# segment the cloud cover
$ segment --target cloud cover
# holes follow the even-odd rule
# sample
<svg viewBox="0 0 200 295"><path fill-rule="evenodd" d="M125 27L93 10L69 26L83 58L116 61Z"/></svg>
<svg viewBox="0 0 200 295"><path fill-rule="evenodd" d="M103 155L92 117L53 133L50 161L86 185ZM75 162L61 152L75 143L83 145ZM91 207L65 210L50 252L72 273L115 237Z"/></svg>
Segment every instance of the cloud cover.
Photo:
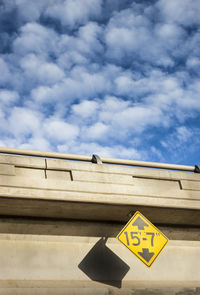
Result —
<svg viewBox="0 0 200 295"><path fill-rule="evenodd" d="M37 149L70 153L89 154L97 153L102 156L191 164L198 164L200 126L199 122L200 104L200 0L117 1L95 0L45 0L41 1L15 0L0 1L0 146Z"/></svg>

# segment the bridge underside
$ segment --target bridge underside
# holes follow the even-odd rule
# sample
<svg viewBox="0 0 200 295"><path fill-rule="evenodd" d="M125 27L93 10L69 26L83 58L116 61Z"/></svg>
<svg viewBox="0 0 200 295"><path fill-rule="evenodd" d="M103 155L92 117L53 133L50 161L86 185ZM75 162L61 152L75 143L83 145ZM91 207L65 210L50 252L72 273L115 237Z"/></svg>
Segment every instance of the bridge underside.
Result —
<svg viewBox="0 0 200 295"><path fill-rule="evenodd" d="M6 155L0 155L0 266L0 294L53 294L94 294L174 295L200 295L200 175L193 173L99 164L85 163L81 162ZM153 223L170 239L169 243L154 263L149 269L129 251L114 238L137 209Z"/></svg>

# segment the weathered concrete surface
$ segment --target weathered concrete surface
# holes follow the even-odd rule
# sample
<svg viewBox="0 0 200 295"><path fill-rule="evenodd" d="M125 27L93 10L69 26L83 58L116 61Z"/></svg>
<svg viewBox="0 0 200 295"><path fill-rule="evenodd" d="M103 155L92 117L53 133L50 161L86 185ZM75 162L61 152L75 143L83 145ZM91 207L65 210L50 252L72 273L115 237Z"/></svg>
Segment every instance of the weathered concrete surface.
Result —
<svg viewBox="0 0 200 295"><path fill-rule="evenodd" d="M163 295L200 295L200 174L154 169L150 169L110 165L102 165L72 161L47 159L32 157L0 155L0 295L19 294L43 294L48 295L84 294ZM114 238L130 217L137 209L161 229L171 241L169 243L154 263L149 269L129 251Z"/></svg>
<svg viewBox="0 0 200 295"><path fill-rule="evenodd" d="M102 289L100 294L107 294L108 290L113 290L111 294L119 294L114 291L121 288L125 289L152 288L156 289L165 288L193 288L200 287L200 242L186 241L170 241L168 246L165 248L152 267L148 268L142 263L129 251L120 245L117 240L110 238L106 243L104 239L84 237L69 237L26 235L8 235L0 234L0 266L0 286L2 288L72 288L76 288L80 290L71 294L81 294L82 288L91 288L98 291ZM135 294L130 292L126 294Z"/></svg>
<svg viewBox="0 0 200 295"><path fill-rule="evenodd" d="M0 155L0 214L5 215L10 215L38 217L91 220L114 221L124 222L128 220L128 215L136 210L140 210L153 222L159 224L190 225L200 226L200 174L185 172L168 171L159 169L150 169L109 165L102 165L72 161L45 159L35 157L31 157Z"/></svg>
<svg viewBox="0 0 200 295"><path fill-rule="evenodd" d="M17 288L8 289L2 288L0 290L2 295L58 295L74 295L78 294L79 295L115 295L113 294L120 295L200 295L200 288L146 288L134 289L136 288L118 290L114 290L111 288L103 288L99 289L89 288L22 288L19 289Z"/></svg>
<svg viewBox="0 0 200 295"><path fill-rule="evenodd" d="M0 219L0 233L19 234L26 235L24 234L35 235L42 235L77 236L100 237L116 237L121 230L124 226L124 223L104 222L91 221L67 220L57 220L40 219L13 217L8 217L2 216ZM159 229L171 240L196 241L200 241L200 227L192 227L168 226L164 226L158 225Z"/></svg>

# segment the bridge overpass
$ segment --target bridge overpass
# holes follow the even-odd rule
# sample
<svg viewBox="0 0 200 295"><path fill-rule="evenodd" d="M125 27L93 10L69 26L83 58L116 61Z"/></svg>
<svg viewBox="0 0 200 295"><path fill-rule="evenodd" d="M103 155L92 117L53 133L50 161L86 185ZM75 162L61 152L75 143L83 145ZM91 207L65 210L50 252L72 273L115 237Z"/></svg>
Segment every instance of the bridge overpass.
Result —
<svg viewBox="0 0 200 295"><path fill-rule="evenodd" d="M199 167L103 158L96 156L82 156L66 154L0 148L0 290L0 294L51 294L55 295L74 294L97 294L174 295L200 295L200 180ZM148 268L129 251L115 239L116 236L131 217L138 210L144 215L166 235L170 241L152 266Z"/></svg>

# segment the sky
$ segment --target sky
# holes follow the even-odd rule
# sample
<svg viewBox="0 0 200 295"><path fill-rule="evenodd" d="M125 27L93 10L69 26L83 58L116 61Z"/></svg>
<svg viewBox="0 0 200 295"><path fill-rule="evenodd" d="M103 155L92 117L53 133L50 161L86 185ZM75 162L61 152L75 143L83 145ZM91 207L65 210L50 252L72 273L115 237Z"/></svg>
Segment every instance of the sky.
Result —
<svg viewBox="0 0 200 295"><path fill-rule="evenodd" d="M200 164L200 5L200 0L133 0L0 0L0 146L7 147L88 155L97 154L101 157L110 157L191 165Z"/></svg>

